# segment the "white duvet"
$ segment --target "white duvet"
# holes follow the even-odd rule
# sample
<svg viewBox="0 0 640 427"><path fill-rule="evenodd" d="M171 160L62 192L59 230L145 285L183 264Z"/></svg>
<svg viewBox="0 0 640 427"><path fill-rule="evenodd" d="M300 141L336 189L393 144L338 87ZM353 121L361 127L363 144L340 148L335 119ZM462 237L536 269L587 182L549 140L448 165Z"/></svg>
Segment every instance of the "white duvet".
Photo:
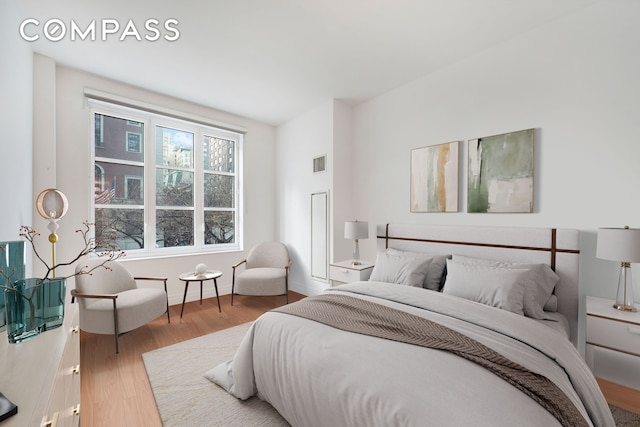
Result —
<svg viewBox="0 0 640 427"><path fill-rule="evenodd" d="M255 395L268 402L293 426L557 426L559 422L541 406L502 379L471 362L446 352L343 331L312 321L283 313L268 312L256 320L242 342L233 359L210 370L205 376L242 400ZM565 392L592 426L615 426L613 418L593 376L577 351L566 337L544 325L519 315L440 293L417 288L377 282L361 282L332 288L326 292L341 292L412 313L436 321L470 336L530 370L545 375Z"/></svg>

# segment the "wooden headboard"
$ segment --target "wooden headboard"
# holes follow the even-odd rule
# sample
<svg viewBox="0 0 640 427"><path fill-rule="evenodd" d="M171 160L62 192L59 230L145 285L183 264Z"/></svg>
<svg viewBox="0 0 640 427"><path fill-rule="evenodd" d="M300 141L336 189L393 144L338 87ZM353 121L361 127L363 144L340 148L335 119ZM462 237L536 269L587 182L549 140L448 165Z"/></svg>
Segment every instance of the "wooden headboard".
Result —
<svg viewBox="0 0 640 427"><path fill-rule="evenodd" d="M377 243L378 251L383 251L388 247L437 255L455 254L514 262L543 263L551 266L560 278L554 292L558 299L558 312L562 313L569 321L571 342L577 346L579 294L579 230L573 229L465 226L411 224L387 223L377 225Z"/></svg>

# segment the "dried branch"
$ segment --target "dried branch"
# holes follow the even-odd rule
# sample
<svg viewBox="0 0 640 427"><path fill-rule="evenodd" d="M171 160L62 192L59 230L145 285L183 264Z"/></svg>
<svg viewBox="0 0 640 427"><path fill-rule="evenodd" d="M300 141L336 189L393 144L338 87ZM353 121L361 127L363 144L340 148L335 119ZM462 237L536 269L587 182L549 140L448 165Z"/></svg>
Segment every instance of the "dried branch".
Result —
<svg viewBox="0 0 640 427"><path fill-rule="evenodd" d="M114 261L126 255L112 240L112 242L103 242L91 237L91 228L94 224L84 221L82 229L75 230L82 236L84 246L76 256L69 261L56 263L50 266L42 257L39 253L36 247L35 240L40 234L30 226L21 226L19 235L29 242L36 258L44 265L46 272L44 276L39 281L39 285L48 279L52 272L59 268L76 264L83 257L92 254L92 253L105 260L101 263L88 270L81 268L79 271L64 277L56 277L56 279L66 279L83 274L89 274L99 268L111 269L104 264L110 261ZM13 283L11 277L13 273L8 274L0 269L0 274L6 278L8 283ZM9 289L17 292L16 287L2 286L2 288ZM4 247L0 247L3 251Z"/></svg>

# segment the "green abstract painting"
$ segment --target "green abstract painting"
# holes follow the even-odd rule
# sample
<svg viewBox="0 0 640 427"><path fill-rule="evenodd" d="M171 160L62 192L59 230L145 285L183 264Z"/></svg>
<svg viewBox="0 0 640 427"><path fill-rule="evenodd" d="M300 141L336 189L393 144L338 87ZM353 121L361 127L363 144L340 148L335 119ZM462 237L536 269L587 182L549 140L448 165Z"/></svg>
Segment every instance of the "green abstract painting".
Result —
<svg viewBox="0 0 640 427"><path fill-rule="evenodd" d="M468 181L467 208L469 213L533 213L534 155L534 129L520 131L470 140L468 144Z"/></svg>

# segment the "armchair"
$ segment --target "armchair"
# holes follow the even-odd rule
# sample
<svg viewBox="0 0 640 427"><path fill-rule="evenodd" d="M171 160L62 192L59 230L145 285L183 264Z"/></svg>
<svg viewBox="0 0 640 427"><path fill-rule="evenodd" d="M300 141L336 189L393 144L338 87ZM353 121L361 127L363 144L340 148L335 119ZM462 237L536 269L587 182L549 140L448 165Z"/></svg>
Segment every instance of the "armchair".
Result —
<svg viewBox="0 0 640 427"><path fill-rule="evenodd" d="M170 324L166 277L133 277L119 262L109 261L104 265L109 269L99 268L88 274L81 274L76 276L76 289L71 290L72 302L78 299L80 319L80 329L87 332L102 334L114 334L116 353L119 353L118 336L137 328L167 312L167 320ZM164 281L164 290L153 288L138 288L136 280ZM100 258L76 265L76 274L82 269L90 269L103 262Z"/></svg>
<svg viewBox="0 0 640 427"><path fill-rule="evenodd" d="M233 305L234 295L258 295L262 296L279 295L286 295L286 301L288 305L288 284L289 270L292 264L286 245L279 242L264 242L256 245L249 252L246 258L231 266L233 270L232 282L231 305ZM239 267L244 264L244 270L240 271Z"/></svg>

